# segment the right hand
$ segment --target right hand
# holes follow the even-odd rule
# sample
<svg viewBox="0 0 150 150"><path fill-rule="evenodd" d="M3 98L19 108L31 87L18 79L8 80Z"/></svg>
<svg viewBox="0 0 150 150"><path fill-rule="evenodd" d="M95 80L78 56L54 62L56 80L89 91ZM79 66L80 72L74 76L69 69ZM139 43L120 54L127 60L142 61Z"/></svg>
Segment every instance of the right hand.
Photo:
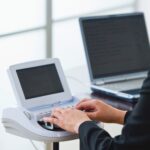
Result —
<svg viewBox="0 0 150 150"><path fill-rule="evenodd" d="M93 120L100 121L108 123L116 123L123 124L124 122L124 117L126 113L126 111L123 111L115 108L99 100L95 99L85 99L81 100L76 106L76 109L83 110L85 111L89 118Z"/></svg>

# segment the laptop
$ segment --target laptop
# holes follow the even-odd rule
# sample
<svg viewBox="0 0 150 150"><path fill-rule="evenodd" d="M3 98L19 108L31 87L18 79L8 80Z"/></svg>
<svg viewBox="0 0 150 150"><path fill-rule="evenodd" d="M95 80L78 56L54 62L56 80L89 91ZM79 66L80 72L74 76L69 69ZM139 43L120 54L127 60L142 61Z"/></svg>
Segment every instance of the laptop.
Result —
<svg viewBox="0 0 150 150"><path fill-rule="evenodd" d="M134 102L138 100L141 87L143 82L147 75L148 71L150 67L150 52L149 41L143 13L141 12L137 12L133 13L119 14L113 15L109 15L89 17L83 17L79 18L80 27L81 29L81 33L83 40L86 57L91 84L92 91L118 97L122 99L127 101Z"/></svg>

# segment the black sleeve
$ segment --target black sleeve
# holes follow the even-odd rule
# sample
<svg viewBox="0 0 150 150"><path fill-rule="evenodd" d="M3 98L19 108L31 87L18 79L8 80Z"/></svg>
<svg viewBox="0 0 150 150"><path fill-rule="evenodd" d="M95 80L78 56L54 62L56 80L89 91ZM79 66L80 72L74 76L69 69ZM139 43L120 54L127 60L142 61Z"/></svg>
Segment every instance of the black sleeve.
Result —
<svg viewBox="0 0 150 150"><path fill-rule="evenodd" d="M109 150L112 144L113 139L111 137L107 132L95 124L96 123L92 121L89 121L82 123L79 128L80 147L80 150L108 150L109 147Z"/></svg>
<svg viewBox="0 0 150 150"><path fill-rule="evenodd" d="M141 94L140 98L138 102L131 113L128 114L131 114L127 116L124 127L123 127L121 135L117 136L113 138L103 129L99 127L93 122L84 122L84 123L80 125L79 129L80 147L81 150L150 150L150 74L149 74L147 79L145 80L141 90Z"/></svg>
<svg viewBox="0 0 150 150"><path fill-rule="evenodd" d="M124 123L124 125L127 121L132 112L133 111L127 111L126 115L125 113Z"/></svg>

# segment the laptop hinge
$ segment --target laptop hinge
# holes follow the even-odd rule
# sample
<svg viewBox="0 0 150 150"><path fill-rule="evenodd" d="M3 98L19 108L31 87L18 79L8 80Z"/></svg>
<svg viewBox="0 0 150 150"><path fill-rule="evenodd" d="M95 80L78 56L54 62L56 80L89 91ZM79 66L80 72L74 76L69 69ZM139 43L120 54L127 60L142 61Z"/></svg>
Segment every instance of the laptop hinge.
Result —
<svg viewBox="0 0 150 150"><path fill-rule="evenodd" d="M105 80L98 82L96 82L96 85L102 85L110 83L114 83L127 81L125 78L123 79L115 79L109 80Z"/></svg>
<svg viewBox="0 0 150 150"><path fill-rule="evenodd" d="M143 79L147 77L147 72L142 73L136 74L137 73L130 75L132 74L128 75L123 75L115 77L110 77L104 78L95 82L96 85L102 85L110 83L124 82L130 80Z"/></svg>

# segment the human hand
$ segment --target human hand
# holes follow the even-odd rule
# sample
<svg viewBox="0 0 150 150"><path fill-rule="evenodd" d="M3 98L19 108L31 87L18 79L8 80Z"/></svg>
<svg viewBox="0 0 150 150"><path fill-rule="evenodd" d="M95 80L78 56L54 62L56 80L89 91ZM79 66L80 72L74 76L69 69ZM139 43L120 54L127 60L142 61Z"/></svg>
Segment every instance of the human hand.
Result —
<svg viewBox="0 0 150 150"><path fill-rule="evenodd" d="M49 122L58 126L64 129L65 130L66 130L73 133L78 133L79 126L84 122L86 121L90 121L90 119L86 114L85 112L78 110L74 108L69 108L65 109L59 108L55 108L57 109L54 109L50 117L46 117L42 119L46 122Z"/></svg>
<svg viewBox="0 0 150 150"><path fill-rule="evenodd" d="M115 108L99 100L93 99L84 99L82 100L76 105L76 109L81 110L85 110L85 111L89 118L93 120L100 121L108 123L116 123L123 124L124 122L124 117L126 113L126 111L123 111Z"/></svg>

